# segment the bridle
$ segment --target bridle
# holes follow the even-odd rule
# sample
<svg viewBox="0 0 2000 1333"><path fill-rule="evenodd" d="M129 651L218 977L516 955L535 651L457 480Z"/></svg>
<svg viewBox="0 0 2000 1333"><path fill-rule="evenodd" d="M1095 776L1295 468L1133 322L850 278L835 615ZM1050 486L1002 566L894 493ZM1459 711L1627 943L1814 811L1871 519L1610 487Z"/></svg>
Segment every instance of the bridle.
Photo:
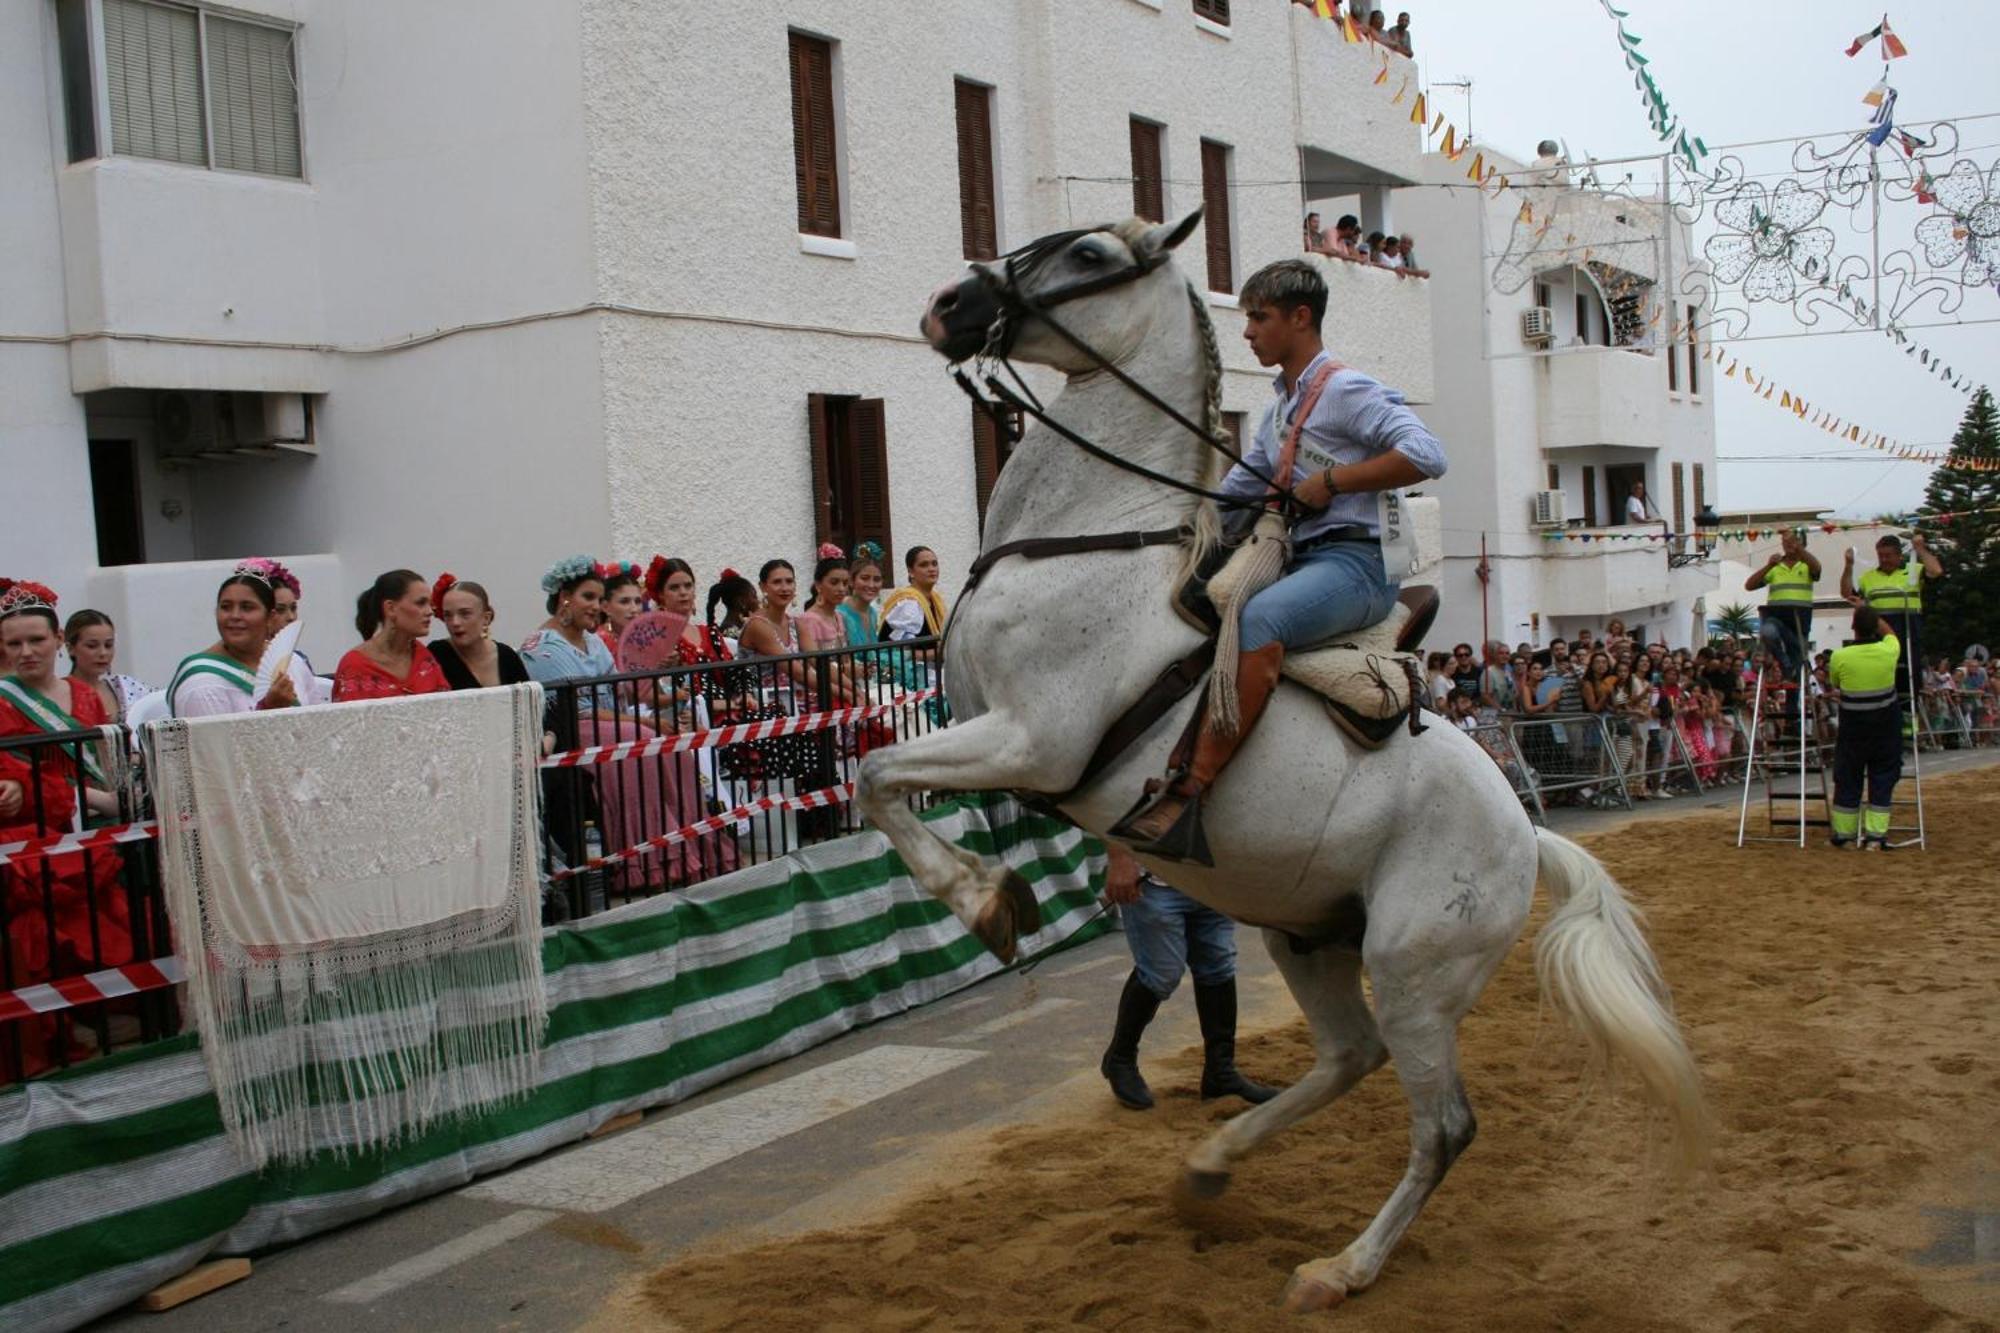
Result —
<svg viewBox="0 0 2000 1333"><path fill-rule="evenodd" d="M1167 250L1138 259L1114 270L1041 294L1030 293L1029 284L1053 258L1081 237L1114 232L1109 225L1053 233L1006 254L996 268L982 265L973 270L999 308L976 359L983 374L985 394L961 366L953 368L954 379L999 431L1015 438L1004 409L1011 408L1036 420L1059 437L1101 461L1164 486L1211 501L1226 509L1262 509L1269 498L1236 496L1176 478L1125 459L1052 418L1008 356L1023 324L1036 318L1102 370L1215 452L1249 469L1277 493L1279 506L1290 519L1300 510L1287 487L1278 486L1270 476L1245 461L1241 453L1223 437L1198 424L1132 376L1054 316L1052 308L1141 279L1167 263ZM992 370L1003 368L1014 384L1008 386ZM1191 300L1200 300L1189 285Z"/></svg>

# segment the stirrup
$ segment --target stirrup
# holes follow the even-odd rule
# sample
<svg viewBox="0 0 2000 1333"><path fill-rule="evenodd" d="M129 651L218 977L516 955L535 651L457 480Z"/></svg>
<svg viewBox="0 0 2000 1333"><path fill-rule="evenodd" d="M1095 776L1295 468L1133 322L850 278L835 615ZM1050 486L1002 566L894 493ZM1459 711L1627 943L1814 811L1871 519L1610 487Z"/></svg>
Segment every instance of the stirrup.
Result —
<svg viewBox="0 0 2000 1333"><path fill-rule="evenodd" d="M1158 792L1147 792L1110 831L1110 836L1126 842L1134 853L1171 861L1191 863L1213 868L1214 863L1203 830L1200 810L1201 792L1182 798L1173 793L1174 782L1162 784ZM1135 840L1134 823L1168 800L1183 800L1184 804L1173 824L1157 838L1143 841Z"/></svg>

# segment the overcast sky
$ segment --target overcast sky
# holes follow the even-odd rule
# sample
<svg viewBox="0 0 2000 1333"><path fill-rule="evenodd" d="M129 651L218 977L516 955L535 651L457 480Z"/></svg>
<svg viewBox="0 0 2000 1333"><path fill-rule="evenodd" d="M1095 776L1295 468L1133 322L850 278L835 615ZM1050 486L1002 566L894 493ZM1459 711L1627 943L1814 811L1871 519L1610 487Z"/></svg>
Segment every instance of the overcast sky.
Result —
<svg viewBox="0 0 2000 1333"><path fill-rule="evenodd" d="M1875 43L1851 60L1843 53L1852 38L1879 23L1882 10L1844 0L1616 0L1674 113L1711 145L1865 128L1871 111L1859 99L1883 72ZM1387 10L1407 7L1425 81L1472 78L1471 126L1477 138L1526 159L1542 137L1565 137L1573 156L1625 156L1659 151L1619 49L1614 22L1591 0L1382 0ZM1863 517L1918 505L1930 468L1857 449L1844 451L1858 462L1803 458L1843 450L1831 436L1794 420L1732 381L1716 387L1718 451L1722 458L1779 455L1784 461L1723 461L1718 508L1814 507ZM1741 344L1740 358L1847 419L1918 445L1948 441L1968 402L1879 333L1855 332ZM1889 71L1898 93L1897 120L1913 122L2000 112L2000 4L1992 0L1900 0L1889 11L1891 26L1910 49ZM2000 387L2000 322L1983 327L1937 328L1913 334L1955 366ZM2000 157L2000 117L1961 126L1961 155L1985 165ZM2000 298L1990 288L1970 293L1953 319L2000 319ZM1435 105L1463 128L1467 118L1464 96L1440 89ZM1910 228L1925 211L1912 208L1883 229L1907 246ZM1786 164L1768 148L1748 153L1750 170L1777 170ZM1750 333L1794 329L1763 306ZM1868 243L1837 225L1843 246Z"/></svg>

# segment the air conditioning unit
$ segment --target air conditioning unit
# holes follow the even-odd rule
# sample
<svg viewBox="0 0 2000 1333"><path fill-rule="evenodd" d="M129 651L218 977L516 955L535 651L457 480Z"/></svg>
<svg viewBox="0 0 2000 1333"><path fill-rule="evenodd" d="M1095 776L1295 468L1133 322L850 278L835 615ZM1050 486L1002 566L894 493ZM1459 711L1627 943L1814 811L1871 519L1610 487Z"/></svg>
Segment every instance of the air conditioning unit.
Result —
<svg viewBox="0 0 2000 1333"><path fill-rule="evenodd" d="M1522 337L1527 344L1534 346L1546 346L1553 341L1555 334L1553 314L1549 307L1536 305L1522 311L1521 320Z"/></svg>
<svg viewBox="0 0 2000 1333"><path fill-rule="evenodd" d="M1532 501L1532 524L1538 527L1561 527L1567 523L1565 491L1557 490L1541 490L1534 493Z"/></svg>
<svg viewBox="0 0 2000 1333"><path fill-rule="evenodd" d="M310 399L308 395L196 390L164 390L155 394L155 426L158 454L163 465L178 467L250 457L273 457L281 453L316 453Z"/></svg>

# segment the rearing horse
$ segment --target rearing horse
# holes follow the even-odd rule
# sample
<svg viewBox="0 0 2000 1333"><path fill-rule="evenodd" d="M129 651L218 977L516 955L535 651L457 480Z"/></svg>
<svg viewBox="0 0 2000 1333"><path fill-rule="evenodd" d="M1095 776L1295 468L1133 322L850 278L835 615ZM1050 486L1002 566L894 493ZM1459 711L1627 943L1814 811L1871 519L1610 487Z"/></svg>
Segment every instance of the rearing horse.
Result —
<svg viewBox="0 0 2000 1333"><path fill-rule="evenodd" d="M1206 830L1215 866L1146 861L1158 877L1228 916L1263 927L1268 950L1311 1026L1317 1063L1294 1087L1225 1123L1188 1156L1185 1183L1200 1195L1220 1193L1233 1162L1392 1060L1411 1107L1411 1148L1406 1174L1369 1226L1340 1255L1300 1264L1286 1290L1290 1309L1319 1310L1367 1287L1474 1132L1474 1116L1459 1074L1457 1028L1523 929L1539 876L1556 906L1535 947L1539 978L1600 1055L1627 1059L1692 1159L1707 1131L1699 1080L1635 913L1600 863L1574 843L1532 825L1499 769L1458 729L1437 725L1366 751L1335 728L1318 698L1286 681L1226 775L1206 797ZM857 802L927 888L1005 960L1040 915L1019 877L933 835L906 807L904 795L923 789L1012 790L1052 795L1076 823L1102 835L1164 761L1198 699L1185 699L1077 790L1102 736L1166 667L1202 641L1170 606L1177 572L1200 552L1153 545L996 560L960 601L944 652L954 726L870 753L860 767ZM987 550L1018 541L1185 528L1212 542L1216 513L1198 495L1213 483L1222 364L1203 302L1170 259L1200 213L1157 226L1139 220L1047 238L939 289L922 317L926 337L952 362L981 352L1052 367L1068 379L1015 450L988 504Z"/></svg>

